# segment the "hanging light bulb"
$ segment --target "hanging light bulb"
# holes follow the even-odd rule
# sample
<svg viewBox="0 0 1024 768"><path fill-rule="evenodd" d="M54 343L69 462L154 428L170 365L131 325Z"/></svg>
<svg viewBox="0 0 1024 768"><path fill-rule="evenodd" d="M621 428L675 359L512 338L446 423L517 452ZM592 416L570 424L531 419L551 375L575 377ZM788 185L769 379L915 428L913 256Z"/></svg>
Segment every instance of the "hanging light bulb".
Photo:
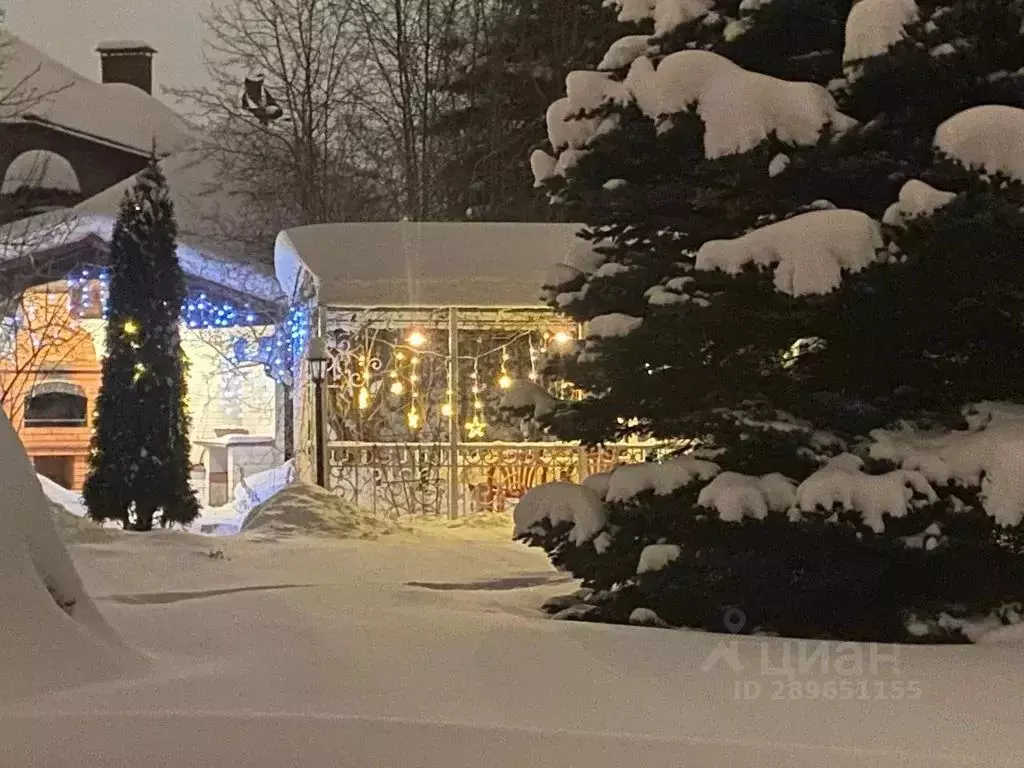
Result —
<svg viewBox="0 0 1024 768"><path fill-rule="evenodd" d="M358 395L358 408L361 410L365 410L369 407L370 401L370 394L368 389L365 386L360 388Z"/></svg>
<svg viewBox="0 0 1024 768"><path fill-rule="evenodd" d="M401 395L404 391L404 387L401 381L396 380L391 384L390 388L390 392L395 395Z"/></svg>
<svg viewBox="0 0 1024 768"><path fill-rule="evenodd" d="M418 410L414 407L407 412L407 423L410 429L417 430L420 426L420 416Z"/></svg>
<svg viewBox="0 0 1024 768"><path fill-rule="evenodd" d="M565 331L557 331L554 336L554 342L560 346L564 346L570 343L573 339L572 335Z"/></svg>
<svg viewBox="0 0 1024 768"><path fill-rule="evenodd" d="M420 330L413 330L407 338L407 341L410 346L414 348L421 348L427 344L427 338Z"/></svg>
<svg viewBox="0 0 1024 768"><path fill-rule="evenodd" d="M442 404L441 411L442 415L447 418L451 417L453 413L453 409L450 402L446 402Z"/></svg>
<svg viewBox="0 0 1024 768"><path fill-rule="evenodd" d="M499 378L498 384L501 389L506 390L510 389L513 385L513 381L511 377L506 373Z"/></svg>

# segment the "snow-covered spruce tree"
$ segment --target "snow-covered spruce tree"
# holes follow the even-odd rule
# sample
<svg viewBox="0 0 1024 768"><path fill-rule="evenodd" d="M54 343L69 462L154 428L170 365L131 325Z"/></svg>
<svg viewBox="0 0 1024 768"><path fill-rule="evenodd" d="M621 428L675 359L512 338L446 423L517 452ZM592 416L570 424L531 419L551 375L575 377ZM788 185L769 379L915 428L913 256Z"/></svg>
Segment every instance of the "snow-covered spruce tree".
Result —
<svg viewBox="0 0 1024 768"><path fill-rule="evenodd" d="M198 502L189 484L188 416L186 410L186 362L180 345L179 314L185 294L185 281L176 253L177 226L165 179L155 161L139 175L122 200L113 235L110 258L110 289L106 335L107 343L90 460L90 472L83 491L91 518L98 520L116 520L132 530L151 530L158 512L160 526L190 522L198 515Z"/></svg>
<svg viewBox="0 0 1024 768"><path fill-rule="evenodd" d="M642 606L672 624L736 631L734 607L745 617L739 630L876 640L964 640L972 617L1013 621L1024 597L1019 449L1024 398L1023 274L1014 264L1023 236L1020 145L1023 134L1021 3L862 0L852 8L840 3L659 0L622 6L644 33L613 44L599 71L569 74L566 96L547 111L550 145L530 158L539 183L587 224L584 246L549 279L551 303L590 329L569 362L573 379L591 396L558 409L548 422L556 433L594 443L635 435L678 441L689 453L588 479L582 488L556 484L535 490L517 508L517 534L599 591L599 600L572 615L624 622ZM797 29L808 12L820 20L811 48L779 27Z"/></svg>

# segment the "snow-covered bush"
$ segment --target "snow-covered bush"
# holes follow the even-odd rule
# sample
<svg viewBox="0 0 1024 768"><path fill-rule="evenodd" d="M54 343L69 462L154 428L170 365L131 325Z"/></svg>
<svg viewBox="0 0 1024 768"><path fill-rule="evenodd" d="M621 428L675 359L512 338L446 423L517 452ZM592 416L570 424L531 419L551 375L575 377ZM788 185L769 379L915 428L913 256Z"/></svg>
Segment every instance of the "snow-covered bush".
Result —
<svg viewBox="0 0 1024 768"><path fill-rule="evenodd" d="M589 397L556 405L543 420L550 432L590 444L639 435L697 445L716 470L665 478L697 457L622 469L587 486L603 498L604 525L581 539L557 512L519 534L608 598L586 614L624 622L639 607L674 625L720 627L724 610L738 606L747 616L746 628L813 636L936 640L960 637L943 615L986 614L1024 598L1024 500L1016 436L968 422L961 410L967 402L1024 402L1024 184L1019 137L1024 136L1024 7L1016 0L758 2L621 0L619 19L637 27L609 52L599 71L573 73L547 116L549 139L535 180L585 228L582 240L601 256L585 266L555 270L547 286L551 304L590 330L558 365ZM918 450L933 439L946 453Z"/></svg>

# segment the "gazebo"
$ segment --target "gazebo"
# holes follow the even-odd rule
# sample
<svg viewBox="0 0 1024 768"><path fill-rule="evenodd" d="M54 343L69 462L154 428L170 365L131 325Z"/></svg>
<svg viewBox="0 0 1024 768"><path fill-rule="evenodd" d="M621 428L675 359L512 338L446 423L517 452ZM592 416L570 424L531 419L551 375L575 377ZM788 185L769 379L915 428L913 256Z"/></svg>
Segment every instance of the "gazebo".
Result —
<svg viewBox="0 0 1024 768"><path fill-rule="evenodd" d="M545 305L540 296L548 275L573 249L588 248L576 224L399 222L312 225L280 232L275 247L275 269L284 293L312 318L311 330L324 339L329 354L322 445L318 445L308 380L296 388L296 454L313 462L320 451L329 489L354 503L391 516L409 512L458 516L482 510L502 510L533 485L562 478L576 480L620 463L641 460L658 445L639 443L606 446L597 451L554 440L538 428L530 412L582 394L557 373L558 352L569 349L583 330Z"/></svg>

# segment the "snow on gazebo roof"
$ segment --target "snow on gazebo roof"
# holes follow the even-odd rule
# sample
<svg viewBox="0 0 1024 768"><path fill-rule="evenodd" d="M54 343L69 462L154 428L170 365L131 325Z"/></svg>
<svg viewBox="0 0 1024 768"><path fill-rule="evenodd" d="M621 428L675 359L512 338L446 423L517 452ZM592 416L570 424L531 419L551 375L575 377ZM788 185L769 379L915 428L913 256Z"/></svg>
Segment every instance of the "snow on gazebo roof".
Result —
<svg viewBox="0 0 1024 768"><path fill-rule="evenodd" d="M37 123L137 154L149 156L155 145L158 155L167 155L187 147L193 139L186 122L168 106L133 85L119 83L103 84L80 75L9 32L0 32L0 121Z"/></svg>
<svg viewBox="0 0 1024 768"><path fill-rule="evenodd" d="M197 149L179 153L158 163L166 176L179 227L178 257L187 276L266 303L283 304L284 296L269 269L254 263L243 245L226 237L222 225L241 215L241 207L237 197L225 192L222 184L214 190L215 170ZM0 227L0 271L6 262L39 258L40 254L62 250L97 239L105 243L110 242L123 193L135 182L133 176L70 209L54 211Z"/></svg>
<svg viewBox="0 0 1024 768"><path fill-rule="evenodd" d="M541 291L550 268L566 257L582 224L397 222L393 223L356 223L311 225L281 231L275 246L275 268L282 290L294 300L301 299L306 280L312 280L320 305L351 307L540 307Z"/></svg>

